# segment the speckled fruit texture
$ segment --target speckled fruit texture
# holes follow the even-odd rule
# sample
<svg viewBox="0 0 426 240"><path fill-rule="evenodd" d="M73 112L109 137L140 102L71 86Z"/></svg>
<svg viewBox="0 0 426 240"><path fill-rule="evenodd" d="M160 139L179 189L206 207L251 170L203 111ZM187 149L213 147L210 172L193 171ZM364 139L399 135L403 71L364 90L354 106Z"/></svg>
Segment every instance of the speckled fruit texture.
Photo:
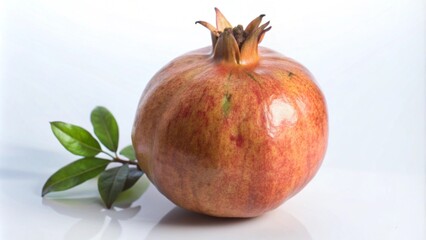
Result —
<svg viewBox="0 0 426 240"><path fill-rule="evenodd" d="M231 33L224 36L230 25L217 9L218 26L213 29L209 26L212 33L213 46L193 51L173 60L158 72L149 83L144 91L139 104L132 134L132 139L140 166L155 186L169 199L177 205L189 210L213 216L228 217L253 217L275 208L298 192L310 181L317 171L325 154L328 133L327 112L324 97L308 70L298 63L269 49L257 46L268 29L263 25L254 29L246 29L248 36L260 29L255 37L256 49L242 54L244 44L249 44L250 36L240 44ZM237 52L235 56L228 55L231 51Z"/></svg>

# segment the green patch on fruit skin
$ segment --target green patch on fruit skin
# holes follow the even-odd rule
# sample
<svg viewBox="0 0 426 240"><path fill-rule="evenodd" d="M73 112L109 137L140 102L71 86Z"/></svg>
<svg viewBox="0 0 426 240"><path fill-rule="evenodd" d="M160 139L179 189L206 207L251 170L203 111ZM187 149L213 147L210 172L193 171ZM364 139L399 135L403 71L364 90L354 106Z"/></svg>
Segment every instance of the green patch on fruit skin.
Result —
<svg viewBox="0 0 426 240"><path fill-rule="evenodd" d="M222 100L222 110L225 116L226 117L227 117L230 111L231 106L231 102L232 94L228 93L225 93L225 94Z"/></svg>

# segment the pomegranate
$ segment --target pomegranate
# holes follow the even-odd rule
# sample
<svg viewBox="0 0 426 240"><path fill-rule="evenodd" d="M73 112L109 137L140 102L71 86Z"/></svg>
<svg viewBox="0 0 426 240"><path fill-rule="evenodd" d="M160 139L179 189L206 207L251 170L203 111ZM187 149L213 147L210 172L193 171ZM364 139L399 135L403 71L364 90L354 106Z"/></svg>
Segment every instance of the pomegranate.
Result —
<svg viewBox="0 0 426 240"><path fill-rule="evenodd" d="M216 27L204 21L197 22L210 30L213 45L190 52L173 60L164 67L150 80L140 99L132 132L132 139L139 165L159 191L178 206L193 211L213 216L226 217L253 217L275 208L301 190L315 175L323 159L326 150L328 134L327 110L324 96L307 69L295 61L267 48L257 46L270 28L268 22L261 25L263 15L258 16L244 28L240 25L233 27L216 8Z"/></svg>

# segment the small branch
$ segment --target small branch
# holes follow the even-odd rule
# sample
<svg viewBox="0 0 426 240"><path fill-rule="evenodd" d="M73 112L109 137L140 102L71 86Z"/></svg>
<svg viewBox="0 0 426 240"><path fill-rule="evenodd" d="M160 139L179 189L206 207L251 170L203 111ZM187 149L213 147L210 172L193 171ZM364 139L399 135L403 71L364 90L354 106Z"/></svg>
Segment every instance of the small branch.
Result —
<svg viewBox="0 0 426 240"><path fill-rule="evenodd" d="M137 162L125 160L118 158L113 158L112 162L116 162L124 164L134 165L138 166Z"/></svg>
<svg viewBox="0 0 426 240"><path fill-rule="evenodd" d="M136 161L125 160L118 157L118 156L115 152L115 156L114 156L111 154L105 151L103 151L101 152L107 155L112 158L112 162L116 162L124 164L135 165L139 168L139 166Z"/></svg>

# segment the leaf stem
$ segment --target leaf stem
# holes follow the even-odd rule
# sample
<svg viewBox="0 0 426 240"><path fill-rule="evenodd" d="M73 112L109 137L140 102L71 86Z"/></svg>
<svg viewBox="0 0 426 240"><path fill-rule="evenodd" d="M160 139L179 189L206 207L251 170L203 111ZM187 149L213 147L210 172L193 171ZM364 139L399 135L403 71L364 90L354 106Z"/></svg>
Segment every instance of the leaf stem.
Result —
<svg viewBox="0 0 426 240"><path fill-rule="evenodd" d="M102 153L103 153L114 159L117 158L115 157L111 154L105 151L102 151Z"/></svg>

